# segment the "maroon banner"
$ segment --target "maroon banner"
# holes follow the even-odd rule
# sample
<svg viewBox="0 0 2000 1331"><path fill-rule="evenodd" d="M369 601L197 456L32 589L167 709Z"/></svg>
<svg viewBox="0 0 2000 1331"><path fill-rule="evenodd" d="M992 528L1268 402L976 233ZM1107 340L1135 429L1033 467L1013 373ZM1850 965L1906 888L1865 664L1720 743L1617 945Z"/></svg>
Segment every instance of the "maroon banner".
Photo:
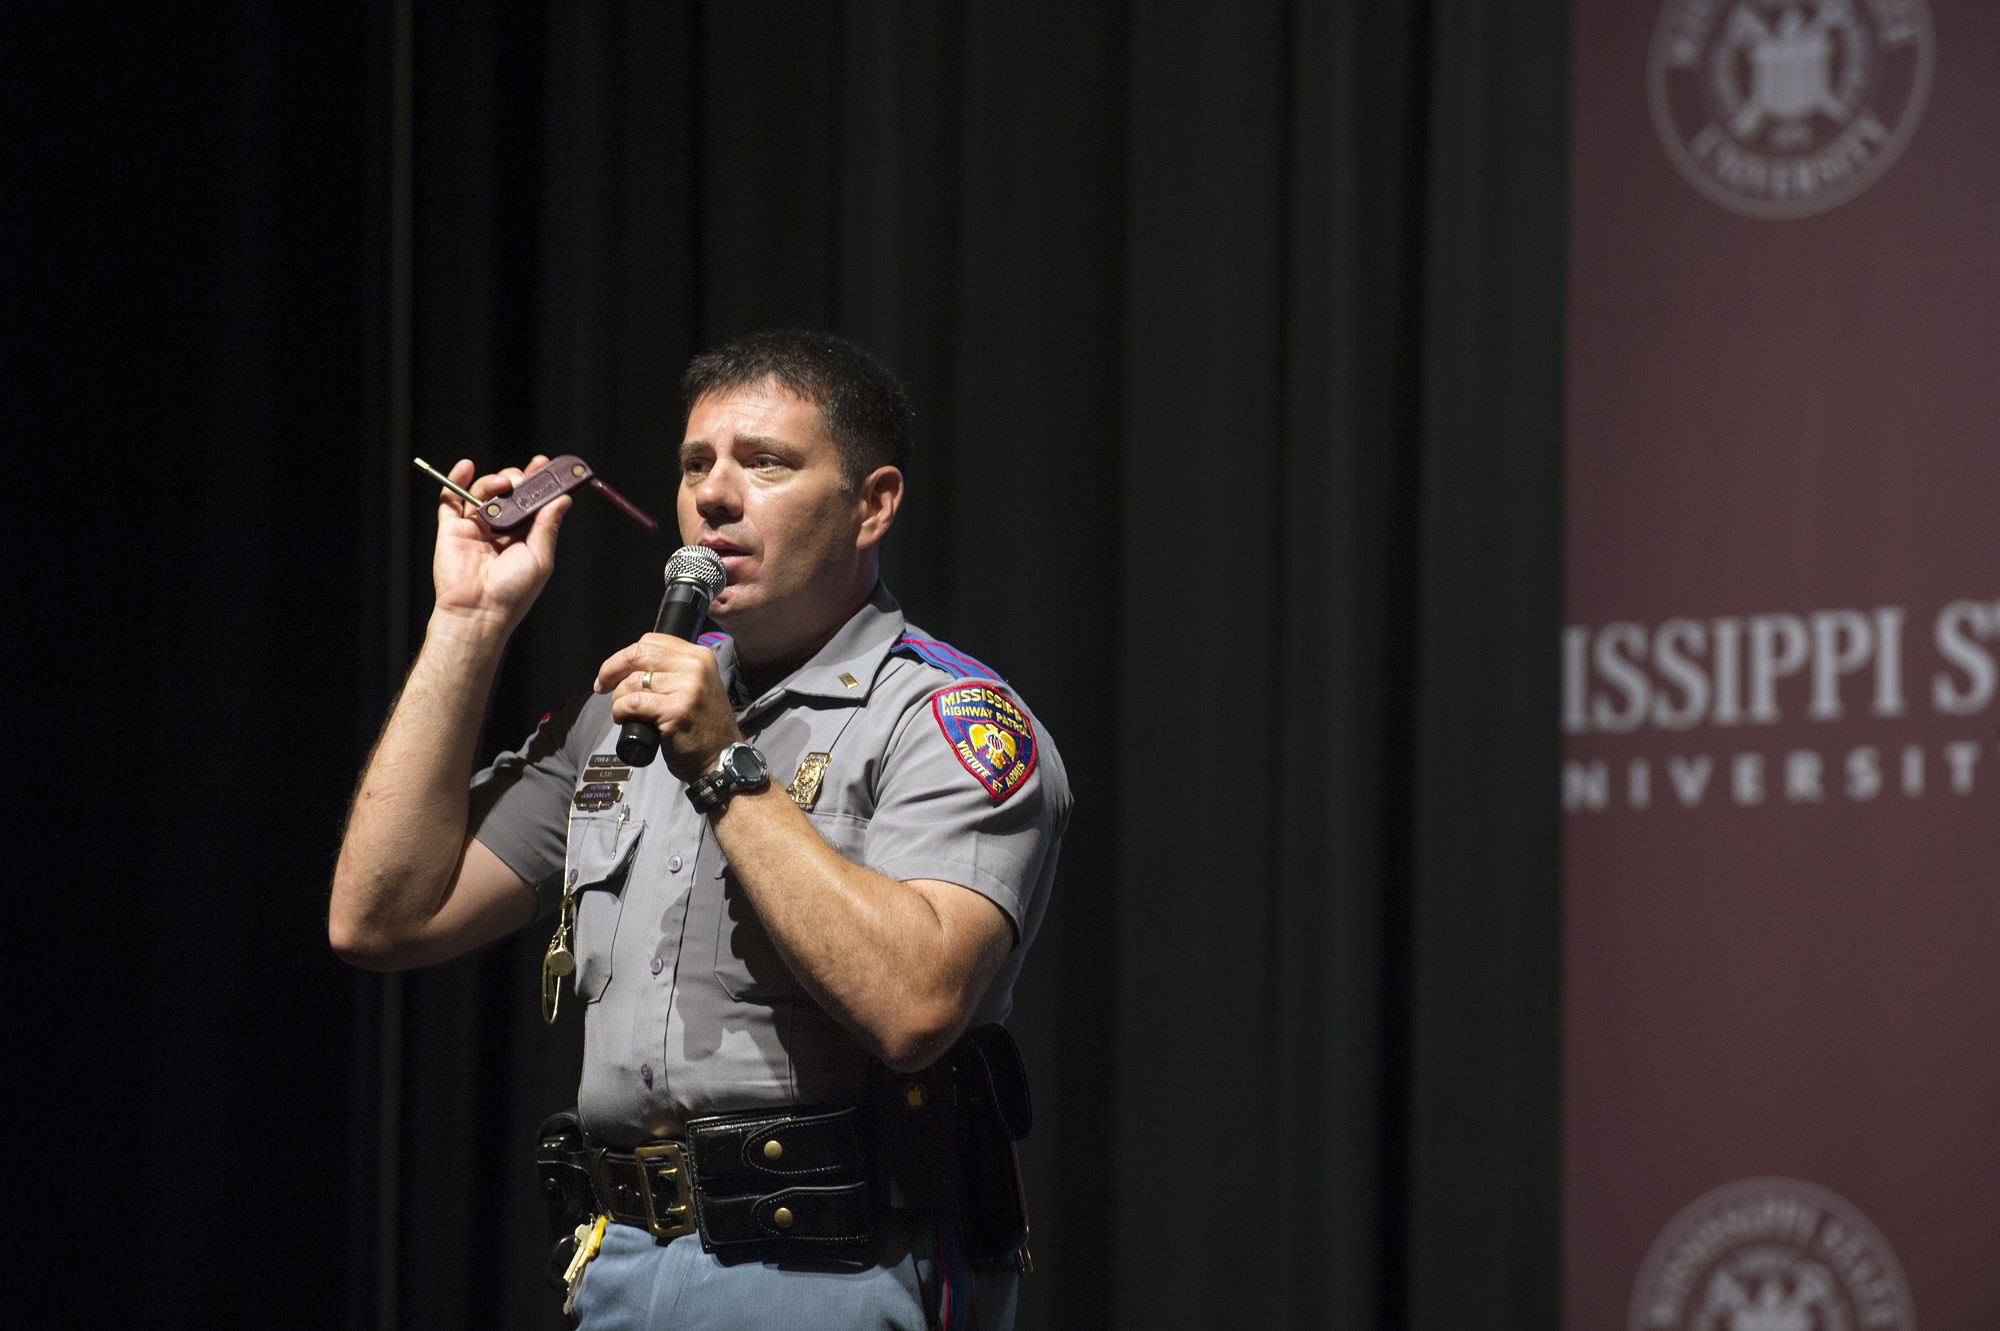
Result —
<svg viewBox="0 0 2000 1331"><path fill-rule="evenodd" d="M1567 617L1564 700L1567 855L1565 1141L1566 1322L1579 1330L1837 1331L2000 1326L2000 457L2000 3L1973 0L1578 0L1574 24Z"/></svg>

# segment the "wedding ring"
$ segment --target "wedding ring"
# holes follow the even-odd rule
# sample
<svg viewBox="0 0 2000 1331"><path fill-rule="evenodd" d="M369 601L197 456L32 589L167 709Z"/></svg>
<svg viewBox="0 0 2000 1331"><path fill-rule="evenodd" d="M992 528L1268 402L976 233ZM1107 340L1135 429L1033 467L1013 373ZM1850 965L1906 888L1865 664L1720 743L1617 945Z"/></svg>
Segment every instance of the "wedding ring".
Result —
<svg viewBox="0 0 2000 1331"><path fill-rule="evenodd" d="M650 691L650 683L653 672L647 671L642 674L641 681L641 691Z"/></svg>

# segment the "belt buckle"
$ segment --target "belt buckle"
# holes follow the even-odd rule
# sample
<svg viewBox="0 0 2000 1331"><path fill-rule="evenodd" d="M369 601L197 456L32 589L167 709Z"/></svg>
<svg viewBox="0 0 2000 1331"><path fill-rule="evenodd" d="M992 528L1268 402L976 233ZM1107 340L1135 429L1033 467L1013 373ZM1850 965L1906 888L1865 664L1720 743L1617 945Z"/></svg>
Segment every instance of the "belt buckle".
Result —
<svg viewBox="0 0 2000 1331"><path fill-rule="evenodd" d="M692 1188L687 1166L684 1143L676 1140L639 1146L634 1149L648 1229L658 1238L669 1239L696 1232L692 1200ZM669 1205L654 1192L656 1169L662 1183L671 1182L674 1197Z"/></svg>

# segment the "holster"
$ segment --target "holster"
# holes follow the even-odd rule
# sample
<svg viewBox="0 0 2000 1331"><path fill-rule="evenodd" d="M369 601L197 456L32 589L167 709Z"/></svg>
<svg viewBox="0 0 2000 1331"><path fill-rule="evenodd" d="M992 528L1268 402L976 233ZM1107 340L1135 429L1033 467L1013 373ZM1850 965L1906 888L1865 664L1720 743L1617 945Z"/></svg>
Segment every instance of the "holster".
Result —
<svg viewBox="0 0 2000 1331"><path fill-rule="evenodd" d="M1029 1216L1016 1145L1032 1127L1032 1105L1024 1064L1011 1035L998 1023L972 1028L930 1067L916 1074L896 1074L880 1068L871 1093L871 1123L881 1191L877 1202L891 1209L931 1215L953 1224L970 1264L985 1270L1027 1264Z"/></svg>
<svg viewBox="0 0 2000 1331"><path fill-rule="evenodd" d="M575 1251L575 1229L598 1214L590 1178L584 1162L587 1137L574 1107L551 1115L538 1130L536 1152L537 1172L555 1241L545 1272L545 1281L558 1292L567 1289L564 1273Z"/></svg>

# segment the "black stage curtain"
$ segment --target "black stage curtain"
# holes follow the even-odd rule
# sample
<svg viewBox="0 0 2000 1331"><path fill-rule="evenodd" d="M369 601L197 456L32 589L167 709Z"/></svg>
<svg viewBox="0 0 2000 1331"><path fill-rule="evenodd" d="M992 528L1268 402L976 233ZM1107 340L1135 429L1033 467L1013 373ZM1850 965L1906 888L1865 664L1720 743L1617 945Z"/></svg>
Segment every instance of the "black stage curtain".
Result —
<svg viewBox="0 0 2000 1331"><path fill-rule="evenodd" d="M28 851L14 914L39 1049L18 1069L66 1216L117 1247L62 1298L142 1323L558 1327L539 1273L547 1236L527 1157L533 1124L573 1096L579 1026L540 1024L534 984L545 929L395 983L346 972L324 949L323 897L346 794L425 619L428 517L403 453L485 464L574 450L656 514L669 511L679 369L691 351L760 326L829 326L876 348L913 386L919 448L886 576L914 619L1009 675L1059 738L1079 796L1057 892L1013 1019L1034 1073L1038 1127L1026 1148L1038 1270L1023 1286L1022 1326L1550 1327L1557 1320L1557 667L1567 6L1560 1L1191 5L781 3L501 6L384 0L346 14L253 3L201 15L10 9L1 21L10 162L6 417L17 463L10 634L17 839ZM508 745L650 621L666 550L586 495L565 528L559 572L508 658L485 747Z"/></svg>

